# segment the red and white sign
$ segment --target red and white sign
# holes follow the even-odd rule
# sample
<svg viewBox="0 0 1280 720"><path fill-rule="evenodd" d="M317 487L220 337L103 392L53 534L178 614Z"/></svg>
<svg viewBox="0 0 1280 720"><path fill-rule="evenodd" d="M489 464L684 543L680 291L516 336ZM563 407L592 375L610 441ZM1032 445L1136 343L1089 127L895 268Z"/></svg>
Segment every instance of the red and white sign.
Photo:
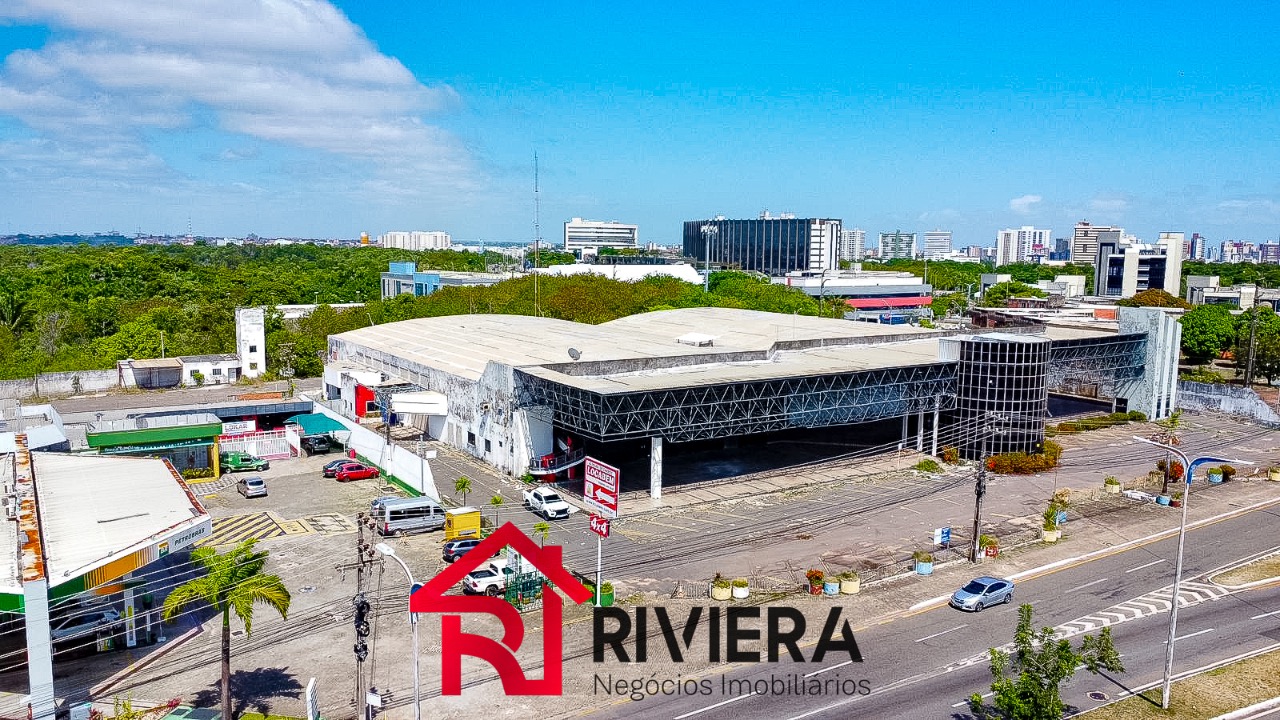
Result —
<svg viewBox="0 0 1280 720"><path fill-rule="evenodd" d="M584 467L585 483L583 496L585 502L606 518L618 518L618 495L620 472L617 468L608 465L588 456L585 460Z"/></svg>
<svg viewBox="0 0 1280 720"><path fill-rule="evenodd" d="M598 515L590 514L590 529L603 538L608 538L610 534L610 519Z"/></svg>

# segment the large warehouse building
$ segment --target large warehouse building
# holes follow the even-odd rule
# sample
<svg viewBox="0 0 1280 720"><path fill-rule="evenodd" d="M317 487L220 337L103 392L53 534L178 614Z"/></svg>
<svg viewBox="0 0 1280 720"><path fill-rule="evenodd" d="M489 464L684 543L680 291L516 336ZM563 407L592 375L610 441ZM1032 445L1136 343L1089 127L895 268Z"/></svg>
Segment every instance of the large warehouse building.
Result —
<svg viewBox="0 0 1280 720"><path fill-rule="evenodd" d="M1099 398L1120 409L1139 410L1154 418L1165 417L1174 406L1180 325L1158 309L1122 308L1111 326L1054 325L1023 318L1005 318L992 329L968 334L723 308L693 308L649 312L595 325L528 316L468 315L418 319L370 327L330 337L328 361L372 378L364 392L395 412L397 397L413 398L428 390L445 396L432 415L404 416L400 419L511 474L572 472L584 452L620 463L620 449L647 443L650 495L661 497L664 445L719 440L729 446L747 437L808 430L815 432L871 423L901 429L900 444L936 454L939 442L956 445L970 458L980 453L984 437L987 451L1034 450L1043 440L1050 392ZM343 390L329 387L330 398Z"/></svg>

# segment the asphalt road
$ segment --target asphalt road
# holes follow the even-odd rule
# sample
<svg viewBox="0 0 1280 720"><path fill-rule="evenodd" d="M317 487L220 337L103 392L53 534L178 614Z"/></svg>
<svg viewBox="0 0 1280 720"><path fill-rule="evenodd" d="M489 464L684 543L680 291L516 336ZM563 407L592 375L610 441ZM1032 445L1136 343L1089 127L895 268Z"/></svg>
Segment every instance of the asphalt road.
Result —
<svg viewBox="0 0 1280 720"><path fill-rule="evenodd" d="M1011 642L1017 618L1016 604L1031 603L1035 608L1035 624L1059 626L1123 604L1144 616L1115 624L1111 632L1128 671L1113 680L1081 671L1064 688L1064 700L1082 709L1097 705L1085 693L1099 691L1112 695L1162 677L1168 613L1152 594L1171 585L1176 537L1018 583L1015 603L967 614L945 606L856 633L863 663L847 663L848 656L832 657L819 664L784 662L744 666L712 678L714 692L706 696L656 697L611 708L604 717L634 717L639 710L647 717L698 720L765 718L969 718L966 697L989 689L990 675L985 658L987 648ZM1263 589L1227 595L1201 587L1202 601L1180 609L1175 673L1280 643L1280 588ZM1197 529L1188 534L1184 579L1202 580L1210 572L1276 544L1277 510L1267 509ZM822 695L752 693L742 681L763 689L775 678L788 679L798 676L822 680L865 680L864 694L845 683L846 695L830 683Z"/></svg>

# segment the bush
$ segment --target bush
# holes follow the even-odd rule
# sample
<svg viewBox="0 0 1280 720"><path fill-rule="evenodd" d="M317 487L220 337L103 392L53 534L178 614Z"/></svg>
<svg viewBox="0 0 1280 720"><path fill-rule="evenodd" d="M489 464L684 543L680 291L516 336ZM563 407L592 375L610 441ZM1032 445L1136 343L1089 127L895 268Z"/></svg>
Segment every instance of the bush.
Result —
<svg viewBox="0 0 1280 720"><path fill-rule="evenodd" d="M212 468L189 468L181 471L181 476L186 480L209 478L214 477L214 472Z"/></svg>
<svg viewBox="0 0 1280 720"><path fill-rule="evenodd" d="M1146 414L1140 411L1130 411L1127 413L1131 421L1136 422L1144 423L1148 421L1148 418Z"/></svg>
<svg viewBox="0 0 1280 720"><path fill-rule="evenodd" d="M1225 464L1220 467L1224 480L1229 480L1237 473L1236 469L1232 466Z"/></svg>
<svg viewBox="0 0 1280 720"><path fill-rule="evenodd" d="M823 585L825 574L821 569L811 569L806 572L806 578L811 586Z"/></svg>
<svg viewBox="0 0 1280 720"><path fill-rule="evenodd" d="M854 580L859 578L859 574L855 570L850 569L850 570L843 571L838 574L837 578L841 580Z"/></svg>
<svg viewBox="0 0 1280 720"><path fill-rule="evenodd" d="M1177 481L1183 477L1185 470L1180 461L1175 460L1170 464L1166 464L1165 460L1162 459L1156 462L1156 466L1157 470L1163 473L1167 470L1168 476L1171 480Z"/></svg>
<svg viewBox="0 0 1280 720"><path fill-rule="evenodd" d="M712 587L723 589L723 588L730 588L730 581L726 578L722 577L721 573L717 573L711 582Z"/></svg>
<svg viewBox="0 0 1280 720"><path fill-rule="evenodd" d="M1061 446L1051 441L1045 441L1043 452L1036 454L1030 454L1022 452L1006 453L993 456L987 459L987 469L1000 474L1032 474L1049 470L1057 466L1062 450Z"/></svg>
<svg viewBox="0 0 1280 720"><path fill-rule="evenodd" d="M603 595L612 594L614 591L614 587L611 581L606 581L601 584L601 594Z"/></svg>
<svg viewBox="0 0 1280 720"><path fill-rule="evenodd" d="M937 461L931 458L927 458L918 462L914 467L915 470L927 473L937 473L942 471L942 468Z"/></svg>
<svg viewBox="0 0 1280 720"><path fill-rule="evenodd" d="M982 534L979 538L979 546L981 549L985 549L989 547L998 547L998 541L996 537L988 534Z"/></svg>
<svg viewBox="0 0 1280 720"><path fill-rule="evenodd" d="M960 458L959 449L953 446L947 446L942 449L941 457L942 461L948 464L954 464L958 462Z"/></svg>
<svg viewBox="0 0 1280 720"><path fill-rule="evenodd" d="M1112 476L1107 476L1104 480L1104 484L1109 486L1114 485L1121 485L1120 481L1116 477Z"/></svg>
<svg viewBox="0 0 1280 720"><path fill-rule="evenodd" d="M732 587L739 588L745 588L749 586L748 580L744 578L737 578L732 581Z"/></svg>
<svg viewBox="0 0 1280 720"><path fill-rule="evenodd" d="M912 557L916 563L934 563L934 557L930 552L924 551L914 551Z"/></svg>

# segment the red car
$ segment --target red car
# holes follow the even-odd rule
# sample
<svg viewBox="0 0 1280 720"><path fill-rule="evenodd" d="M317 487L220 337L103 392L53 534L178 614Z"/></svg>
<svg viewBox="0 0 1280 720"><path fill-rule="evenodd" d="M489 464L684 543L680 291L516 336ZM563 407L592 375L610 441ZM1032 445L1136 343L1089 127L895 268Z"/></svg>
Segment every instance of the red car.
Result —
<svg viewBox="0 0 1280 720"><path fill-rule="evenodd" d="M334 475L339 482L344 482L378 477L380 473L377 468L354 462L345 464L339 467Z"/></svg>

